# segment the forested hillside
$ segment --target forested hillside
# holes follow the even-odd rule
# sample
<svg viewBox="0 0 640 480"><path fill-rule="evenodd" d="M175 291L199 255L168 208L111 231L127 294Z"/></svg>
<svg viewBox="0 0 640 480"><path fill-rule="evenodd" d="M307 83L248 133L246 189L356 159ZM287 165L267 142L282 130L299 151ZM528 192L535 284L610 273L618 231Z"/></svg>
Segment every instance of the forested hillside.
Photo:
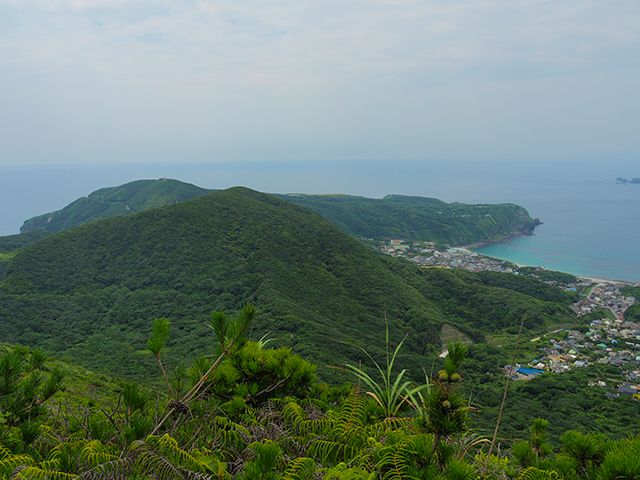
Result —
<svg viewBox="0 0 640 480"><path fill-rule="evenodd" d="M375 199L345 195L274 195L275 197L307 207L319 213L347 234L357 237L381 240L393 238L437 242L442 244L457 245L492 242L511 235L530 234L538 222L530 217L524 208L513 204L491 205L469 205L461 203L447 203L431 198L388 195L382 199ZM127 215L151 208L177 203L213 192L187 183L169 179L139 180L115 187L103 188L75 201L58 211L37 216L25 221L21 229L23 233L41 229L51 232L58 232L104 218L120 215Z"/></svg>
<svg viewBox="0 0 640 480"><path fill-rule="evenodd" d="M43 230L36 230L36 231L15 235L0 237L0 280L2 279L9 262L18 252L20 250L50 235L50 232Z"/></svg>
<svg viewBox="0 0 640 480"><path fill-rule="evenodd" d="M177 203L203 195L212 191L198 187L194 185L170 179L140 180L115 187L103 188L73 202L61 210L37 216L25 221L20 230L23 233L41 229L51 232L58 232L104 218L119 215L126 215L169 204Z"/></svg>
<svg viewBox="0 0 640 480"><path fill-rule="evenodd" d="M329 368L360 355L357 350L338 341L370 346L375 355L383 352L384 317L388 319L394 342L409 334L399 364L412 368L411 375L420 376L425 356L441 349L439 334L443 324L450 324L478 342L489 332L515 329L525 312L529 319L527 328L534 329L574 320L559 289L553 299L540 292L528 291L528 279L515 280L494 287L483 277L465 272L425 269L374 253L311 210L244 188L232 188L180 203L126 216L113 217L52 235L19 252L11 261L0 287L0 336L6 340L45 348L50 352L98 370L106 369L135 379L158 375L144 344L151 318L168 317L175 326L169 352L187 362L211 348L203 321L212 309L235 311L250 300L260 311L250 338L256 339L269 331L277 344L287 346L320 365L319 374L326 381L341 373Z"/></svg>
<svg viewBox="0 0 640 480"><path fill-rule="evenodd" d="M467 245L475 243L488 243L510 235L531 234L539 221L530 217L525 208L512 204L490 205L486 204L472 205L457 202L449 204L438 199L397 195L388 195L381 199L375 199L345 195L311 195L291 194L278 197L307 207L319 213L345 232L353 236L378 240L397 238L411 240L430 241L451 245Z"/></svg>

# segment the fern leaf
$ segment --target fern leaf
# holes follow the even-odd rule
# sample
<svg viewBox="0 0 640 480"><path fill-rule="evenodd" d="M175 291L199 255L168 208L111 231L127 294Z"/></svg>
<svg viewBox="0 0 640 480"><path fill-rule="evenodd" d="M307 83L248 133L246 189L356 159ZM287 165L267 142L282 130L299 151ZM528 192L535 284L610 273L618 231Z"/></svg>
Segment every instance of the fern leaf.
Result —
<svg viewBox="0 0 640 480"><path fill-rule="evenodd" d="M18 479L33 480L70 480L79 478L78 475L71 474L55 470L46 469L42 469L36 466L28 466L22 469L21 469L16 478Z"/></svg>
<svg viewBox="0 0 640 480"><path fill-rule="evenodd" d="M407 473L411 466L411 455L416 453L414 446L412 437L407 437L399 442L388 446L382 450L382 458L378 463L378 467L385 472L383 476L383 480L413 480L414 478Z"/></svg>
<svg viewBox="0 0 640 480"><path fill-rule="evenodd" d="M544 470L538 469L534 467L529 467L522 471L517 480L558 480L558 473L553 470Z"/></svg>
<svg viewBox="0 0 640 480"><path fill-rule="evenodd" d="M1 445L0 446L0 478L9 478L14 470L18 467L25 465L29 466L35 463L31 457L27 455L14 455L8 450Z"/></svg>
<svg viewBox="0 0 640 480"><path fill-rule="evenodd" d="M117 459L118 457L106 450L104 445L98 440L94 440L87 443L83 448L80 454L80 460L86 465L92 468L100 464L109 462Z"/></svg>
<svg viewBox="0 0 640 480"><path fill-rule="evenodd" d="M311 458L303 457L295 459L288 464L282 475L282 480L304 480L312 477L315 467L315 462Z"/></svg>

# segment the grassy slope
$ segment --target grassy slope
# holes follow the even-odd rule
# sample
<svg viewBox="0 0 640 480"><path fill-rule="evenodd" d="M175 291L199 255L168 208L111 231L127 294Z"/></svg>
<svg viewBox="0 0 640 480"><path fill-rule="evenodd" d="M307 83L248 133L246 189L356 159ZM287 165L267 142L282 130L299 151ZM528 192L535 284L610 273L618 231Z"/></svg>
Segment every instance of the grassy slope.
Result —
<svg viewBox="0 0 640 480"><path fill-rule="evenodd" d="M485 286L480 277L469 273L435 269L422 270L411 264L376 255L308 209L244 188L235 188L129 216L113 217L50 236L19 253L10 264L0 288L0 336L8 341L41 346L49 351L100 371L108 370L137 379L157 375L157 369L144 350L153 317L167 316L174 324L168 360L188 363L194 356L212 352L211 337L203 323L212 309L234 311L250 300L262 311L251 335L255 339L270 330L278 344L293 346L295 352L320 365L336 365L346 360L357 361L358 351L335 340L357 343L381 356L383 349L384 314L388 318L394 343L410 333L400 364L417 370L427 354L439 349L438 334L443 323L449 323L476 340L497 328L513 328L527 311L533 328L571 319L567 307L527 296L510 289ZM331 379L331 371L321 367L322 378Z"/></svg>

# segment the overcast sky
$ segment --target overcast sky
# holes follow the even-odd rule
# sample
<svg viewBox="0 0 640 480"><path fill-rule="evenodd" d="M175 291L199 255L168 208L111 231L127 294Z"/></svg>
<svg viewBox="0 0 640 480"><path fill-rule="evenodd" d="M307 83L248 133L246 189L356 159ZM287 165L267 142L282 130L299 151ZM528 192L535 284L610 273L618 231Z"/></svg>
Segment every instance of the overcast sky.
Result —
<svg viewBox="0 0 640 480"><path fill-rule="evenodd" d="M221 0L217 1L139 0L0 0L0 165L62 163L354 160L521 160L634 158L640 153L640 0L437 0Z"/></svg>

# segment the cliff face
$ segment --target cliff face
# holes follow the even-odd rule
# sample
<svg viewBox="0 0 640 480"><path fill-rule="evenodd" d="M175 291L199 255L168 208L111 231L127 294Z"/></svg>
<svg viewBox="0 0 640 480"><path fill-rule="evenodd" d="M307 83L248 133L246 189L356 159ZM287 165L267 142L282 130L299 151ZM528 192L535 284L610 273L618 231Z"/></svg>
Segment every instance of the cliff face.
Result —
<svg viewBox="0 0 640 480"><path fill-rule="evenodd" d="M46 230L46 226L51 222L52 217L57 212L53 212L45 214L26 220L20 229L20 233L24 234L30 232L37 230Z"/></svg>
<svg viewBox="0 0 640 480"><path fill-rule="evenodd" d="M533 219L523 212L518 215L522 222L521 226L518 229L518 233L522 235L533 235L536 226L543 224L537 217Z"/></svg>

